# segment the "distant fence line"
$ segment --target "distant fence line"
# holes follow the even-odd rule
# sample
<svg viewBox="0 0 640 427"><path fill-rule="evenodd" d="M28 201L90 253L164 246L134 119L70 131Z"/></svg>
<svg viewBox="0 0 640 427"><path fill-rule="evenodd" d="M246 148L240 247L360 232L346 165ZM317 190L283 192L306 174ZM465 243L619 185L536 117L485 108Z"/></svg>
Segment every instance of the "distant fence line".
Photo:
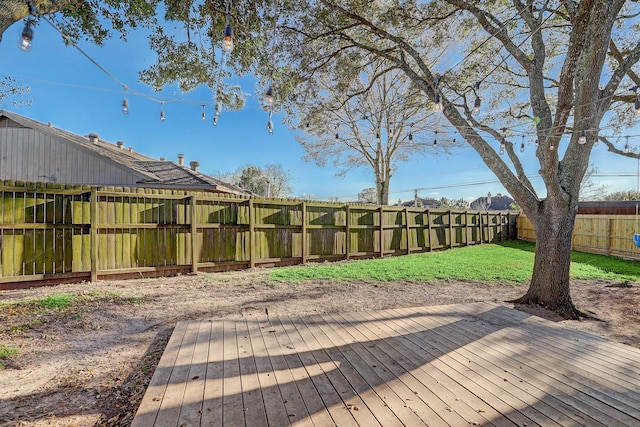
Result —
<svg viewBox="0 0 640 427"><path fill-rule="evenodd" d="M314 261L327 261L406 254L506 240L516 237L515 214L499 212L456 211L256 198L170 190L154 190L5 182L0 182L0 289L27 285L32 281L49 282L92 280L121 277L146 277L203 271L215 271L296 264Z"/></svg>
<svg viewBox="0 0 640 427"><path fill-rule="evenodd" d="M633 235L640 232L636 215L605 215L577 214L572 239L572 246L574 250L589 253L611 255L627 258L639 259L638 250L633 240ZM519 215L517 219L518 239L535 243L536 238L532 223L525 215Z"/></svg>

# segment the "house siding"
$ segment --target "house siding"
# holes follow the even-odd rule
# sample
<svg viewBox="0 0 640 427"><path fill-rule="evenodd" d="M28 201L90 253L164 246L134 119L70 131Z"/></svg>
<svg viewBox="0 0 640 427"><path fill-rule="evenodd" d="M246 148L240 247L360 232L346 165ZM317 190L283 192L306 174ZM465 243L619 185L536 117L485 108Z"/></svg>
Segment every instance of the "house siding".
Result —
<svg viewBox="0 0 640 427"><path fill-rule="evenodd" d="M29 128L19 127L0 127L0 180L17 180L35 182L54 182L68 184L110 185L135 187L142 176L120 166L116 163L102 158L71 144Z"/></svg>

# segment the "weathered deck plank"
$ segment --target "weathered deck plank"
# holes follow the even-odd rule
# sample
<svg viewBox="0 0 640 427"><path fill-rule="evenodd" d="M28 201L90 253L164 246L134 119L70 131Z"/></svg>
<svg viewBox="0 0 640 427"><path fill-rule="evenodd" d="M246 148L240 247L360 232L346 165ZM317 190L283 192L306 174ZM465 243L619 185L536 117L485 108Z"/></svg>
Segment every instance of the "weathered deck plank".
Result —
<svg viewBox="0 0 640 427"><path fill-rule="evenodd" d="M178 323L156 370L132 426L366 426L435 426L484 425L507 426L640 425L640 350L577 331L495 304L478 303L464 305L410 308L370 312L183 322Z"/></svg>

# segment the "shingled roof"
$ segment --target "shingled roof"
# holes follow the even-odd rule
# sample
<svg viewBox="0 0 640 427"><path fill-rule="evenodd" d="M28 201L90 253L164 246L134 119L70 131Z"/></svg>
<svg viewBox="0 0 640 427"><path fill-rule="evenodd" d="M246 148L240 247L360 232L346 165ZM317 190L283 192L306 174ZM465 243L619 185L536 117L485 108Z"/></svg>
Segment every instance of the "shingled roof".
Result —
<svg viewBox="0 0 640 427"><path fill-rule="evenodd" d="M65 130L4 110L0 110L0 127L19 125L23 127L30 128L51 136L59 140L74 144L78 148L108 159L135 172L143 177L138 183L146 187L183 189L188 190L192 189L246 195L252 194L237 186L224 182L172 161L158 160L136 152L129 148L125 148L123 143L114 144L100 139L96 134L81 136ZM6 120L13 121L11 125Z"/></svg>

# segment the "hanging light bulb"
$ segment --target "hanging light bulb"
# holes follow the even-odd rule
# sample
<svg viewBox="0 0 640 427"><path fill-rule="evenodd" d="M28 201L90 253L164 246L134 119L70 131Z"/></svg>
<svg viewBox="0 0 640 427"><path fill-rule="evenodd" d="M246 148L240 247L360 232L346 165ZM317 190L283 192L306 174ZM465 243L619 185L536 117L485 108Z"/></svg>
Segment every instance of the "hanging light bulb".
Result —
<svg viewBox="0 0 640 427"><path fill-rule="evenodd" d="M233 31L230 20L231 16L231 11L230 13L231 5L231 0L227 0L226 5L226 25L224 33L223 43L223 47L224 51L229 52L233 51Z"/></svg>
<svg viewBox="0 0 640 427"><path fill-rule="evenodd" d="M126 115L129 113L129 106L128 99L125 97L122 102L122 112L125 116Z"/></svg>
<svg viewBox="0 0 640 427"><path fill-rule="evenodd" d="M550 148L550 151L554 151L555 149L555 147L552 141L550 144L549 150Z"/></svg>
<svg viewBox="0 0 640 427"><path fill-rule="evenodd" d="M34 31L32 27L34 23L31 19L26 21L25 25L21 31L20 37L17 44L20 50L27 52L31 51L32 47L32 43L34 35Z"/></svg>
<svg viewBox="0 0 640 427"><path fill-rule="evenodd" d="M165 121L164 101L161 101L161 108L160 117L160 121L163 122Z"/></svg>
<svg viewBox="0 0 640 427"><path fill-rule="evenodd" d="M524 152L525 150L525 145L523 141L520 146L520 152Z"/></svg>
<svg viewBox="0 0 640 427"><path fill-rule="evenodd" d="M227 52L231 52L233 49L233 30L230 23L229 22L226 26L224 33L223 46L224 50Z"/></svg>
<svg viewBox="0 0 640 427"><path fill-rule="evenodd" d="M479 81L475 83L474 84L471 88L473 92L476 97L475 99L473 108L471 112L475 115L476 114L480 111L481 104L481 100L477 92L479 89L480 83Z"/></svg>
<svg viewBox="0 0 640 427"><path fill-rule="evenodd" d="M439 93L436 93L435 101L433 109L435 110L433 111L442 111L442 105L441 98Z"/></svg>
<svg viewBox="0 0 640 427"><path fill-rule="evenodd" d="M380 140L380 134L379 129L376 133L376 139L379 140Z"/></svg>
<svg viewBox="0 0 640 427"><path fill-rule="evenodd" d="M640 98L638 94L636 92L636 97L634 105L635 111L636 116L640 116Z"/></svg>
<svg viewBox="0 0 640 427"><path fill-rule="evenodd" d="M213 120L213 126L217 126L219 117L219 115L214 115Z"/></svg>
<svg viewBox="0 0 640 427"><path fill-rule="evenodd" d="M437 146L437 139L438 131L436 131L438 130L434 131L434 138L433 145L434 147Z"/></svg>
<svg viewBox="0 0 640 427"><path fill-rule="evenodd" d="M539 141L537 138L534 143L534 144L537 148L539 145Z"/></svg>
<svg viewBox="0 0 640 427"><path fill-rule="evenodd" d="M580 133L578 140L578 142L580 145L584 145L585 144L587 140L586 135L586 131L583 129Z"/></svg>
<svg viewBox="0 0 640 427"><path fill-rule="evenodd" d="M206 115L205 108L205 104L201 104L202 109L201 118L202 121L206 121Z"/></svg>
<svg viewBox="0 0 640 427"><path fill-rule="evenodd" d="M219 117L221 113L221 106L220 102L216 102L214 109L214 116Z"/></svg>
<svg viewBox="0 0 640 427"><path fill-rule="evenodd" d="M480 110L481 104L481 100L479 96L476 96L475 103L474 101L474 106L472 112L472 114L477 114Z"/></svg>
<svg viewBox="0 0 640 427"><path fill-rule="evenodd" d="M338 129L338 126L336 126L336 128L335 139L337 140L341 139L339 137Z"/></svg>
<svg viewBox="0 0 640 427"><path fill-rule="evenodd" d="M411 132L410 132L408 136L408 140L410 144L413 143L413 136Z"/></svg>
<svg viewBox="0 0 640 427"><path fill-rule="evenodd" d="M629 136L624 137L626 138L626 143L624 148L624 152L627 153L631 152L630 151L630 148L628 140Z"/></svg>
<svg viewBox="0 0 640 427"><path fill-rule="evenodd" d="M593 146L596 147L599 145L599 142L597 138L594 140L594 142Z"/></svg>
<svg viewBox="0 0 640 427"><path fill-rule="evenodd" d="M271 119L270 117L267 123L267 128L269 135L272 135L274 132L274 128L273 123Z"/></svg>
<svg viewBox="0 0 640 427"><path fill-rule="evenodd" d="M499 154L502 155L504 154L505 150L506 147L504 142L502 143L501 144Z"/></svg>
<svg viewBox="0 0 640 427"><path fill-rule="evenodd" d="M268 105L271 106L274 104L274 99L272 85L270 84L267 89L265 93L265 99Z"/></svg>

